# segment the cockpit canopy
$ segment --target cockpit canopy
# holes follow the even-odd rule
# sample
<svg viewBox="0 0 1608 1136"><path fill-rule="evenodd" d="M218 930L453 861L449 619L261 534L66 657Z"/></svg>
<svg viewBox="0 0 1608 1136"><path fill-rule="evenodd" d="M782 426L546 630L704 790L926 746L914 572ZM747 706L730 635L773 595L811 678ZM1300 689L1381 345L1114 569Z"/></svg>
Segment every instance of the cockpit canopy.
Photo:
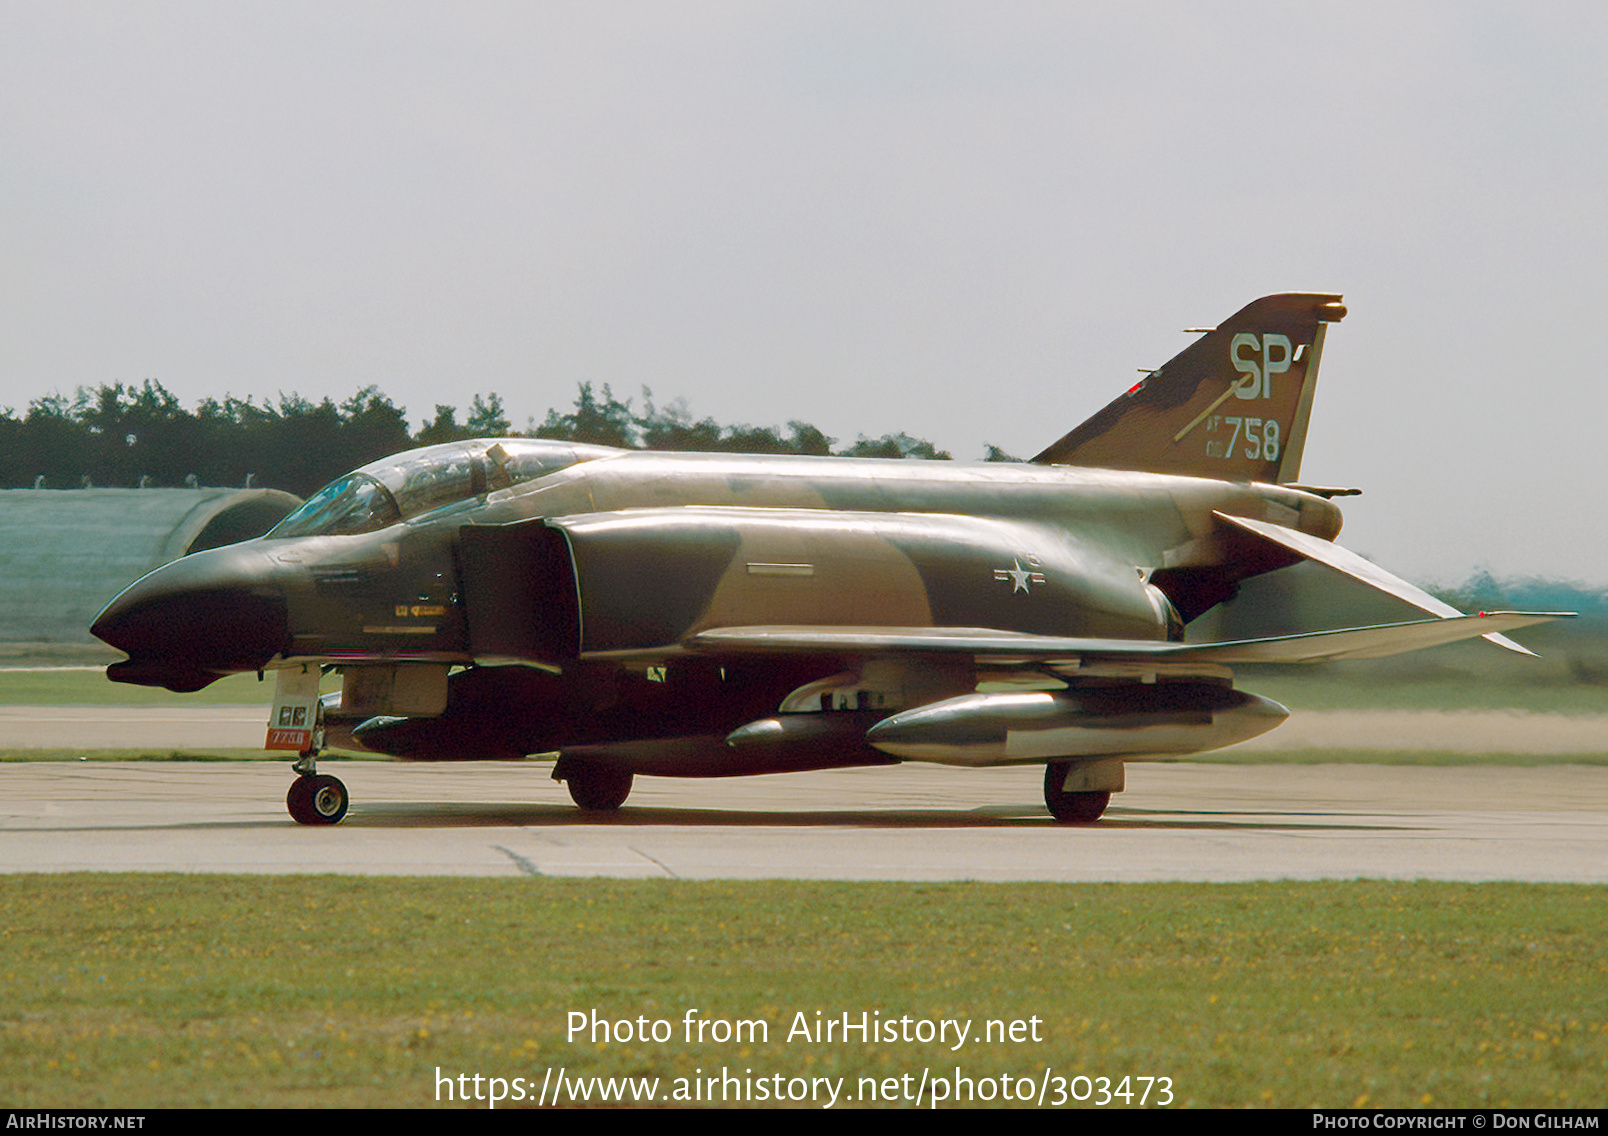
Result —
<svg viewBox="0 0 1608 1136"><path fill-rule="evenodd" d="M442 507L544 477L575 464L620 452L614 448L540 439L504 438L445 443L408 451L366 465L327 484L267 534L268 538L355 534L373 531Z"/></svg>

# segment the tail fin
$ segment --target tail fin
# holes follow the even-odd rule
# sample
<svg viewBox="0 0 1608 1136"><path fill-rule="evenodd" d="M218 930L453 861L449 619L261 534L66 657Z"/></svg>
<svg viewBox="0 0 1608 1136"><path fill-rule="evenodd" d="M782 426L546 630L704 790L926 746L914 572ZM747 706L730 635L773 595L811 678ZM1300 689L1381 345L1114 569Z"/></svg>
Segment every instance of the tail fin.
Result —
<svg viewBox="0 0 1608 1136"><path fill-rule="evenodd" d="M1063 464L1287 484L1298 477L1327 322L1342 320L1346 311L1337 294L1278 294L1254 301L1031 460L1039 464Z"/></svg>

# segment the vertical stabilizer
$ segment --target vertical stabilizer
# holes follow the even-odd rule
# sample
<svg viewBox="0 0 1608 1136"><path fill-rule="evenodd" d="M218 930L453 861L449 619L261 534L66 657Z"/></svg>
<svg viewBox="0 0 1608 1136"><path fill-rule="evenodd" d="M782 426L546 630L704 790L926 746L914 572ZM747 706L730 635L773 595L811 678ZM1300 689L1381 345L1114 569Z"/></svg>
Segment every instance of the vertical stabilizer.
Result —
<svg viewBox="0 0 1608 1136"><path fill-rule="evenodd" d="M1064 464L1217 478L1284 483L1298 478L1326 325L1346 315L1340 296L1325 294L1279 294L1255 300L1033 459L1038 464Z"/></svg>

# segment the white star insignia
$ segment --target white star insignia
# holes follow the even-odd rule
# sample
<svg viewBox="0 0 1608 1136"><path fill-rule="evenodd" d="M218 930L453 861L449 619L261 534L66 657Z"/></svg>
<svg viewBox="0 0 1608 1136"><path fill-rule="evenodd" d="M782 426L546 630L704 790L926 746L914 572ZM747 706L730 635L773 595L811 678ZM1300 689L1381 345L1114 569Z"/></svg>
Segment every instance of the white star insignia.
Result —
<svg viewBox="0 0 1608 1136"><path fill-rule="evenodd" d="M1030 594L1032 585L1040 585L1047 582L1043 573L1021 567L1020 558L1013 558L1013 569L994 569L994 579L1001 582L1009 580L1013 583L1012 594L1019 592Z"/></svg>

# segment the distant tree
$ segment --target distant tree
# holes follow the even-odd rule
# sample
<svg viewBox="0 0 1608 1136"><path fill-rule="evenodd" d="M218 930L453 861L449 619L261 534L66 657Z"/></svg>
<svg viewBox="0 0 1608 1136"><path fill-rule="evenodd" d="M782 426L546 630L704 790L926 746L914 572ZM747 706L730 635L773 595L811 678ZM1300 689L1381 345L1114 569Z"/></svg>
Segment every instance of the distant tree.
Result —
<svg viewBox="0 0 1608 1136"><path fill-rule="evenodd" d="M579 386L574 412L562 416L550 409L546 421L533 432L538 437L631 448L634 443L635 425L629 401L621 402L614 397L609 385L604 385L600 403L590 383L584 383Z"/></svg>
<svg viewBox="0 0 1608 1136"><path fill-rule="evenodd" d="M641 415L632 415L630 401L620 401L605 384L600 400L589 382L580 384L573 412L564 415L552 408L539 426L532 420L529 433L535 437L596 443L630 448L681 451L830 455L834 441L813 425L797 420L789 421L785 437L779 428L744 424L723 427L712 418L694 420L684 400L679 399L662 408L655 403L651 389L642 387L644 409ZM874 439L863 437L840 453L846 456L948 460L953 456L928 441L901 432Z"/></svg>
<svg viewBox="0 0 1608 1136"><path fill-rule="evenodd" d="M1025 459L1014 456L991 444L985 444L985 462L1021 462Z"/></svg>
<svg viewBox="0 0 1608 1136"><path fill-rule="evenodd" d="M726 428L717 448L725 452L767 454L783 454L792 452L788 442L782 438L776 428L751 426L746 424Z"/></svg>
<svg viewBox="0 0 1608 1136"><path fill-rule="evenodd" d="M718 448L722 431L720 426L710 417L698 422L693 421L684 399L677 399L662 410L654 404L651 389L643 387L644 413L634 420L643 448L653 450L678 451L711 451Z"/></svg>
<svg viewBox="0 0 1608 1136"><path fill-rule="evenodd" d="M315 402L292 391L261 403L228 395L203 399L191 413L156 379L134 384L117 383L78 387L70 398L58 391L31 401L25 414L0 409L0 486L32 486L41 475L51 486L114 486L243 485L250 476L254 485L282 488L305 496L350 469L414 446L510 433L504 402L496 392L473 396L467 422L459 424L457 407L437 403L434 417L410 437L404 412L376 387L368 385L339 404L327 396ZM711 417L695 420L683 399L659 407L648 388L642 388L643 413L634 414L631 400L619 400L609 387L582 383L569 414L551 410L540 426L531 420L530 435L623 447L691 451L829 455L836 441L811 424L792 419L784 428L744 424L723 426ZM950 458L928 441L900 433L872 440L863 436L842 452L860 456Z"/></svg>
<svg viewBox="0 0 1608 1136"><path fill-rule="evenodd" d="M778 428L744 424L722 427L710 416L694 422L684 399L678 399L663 409L656 406L650 388L643 387L644 413L634 420L642 448L654 450L778 454L829 454L832 441L814 426L798 421L788 422L789 434L784 437Z"/></svg>
<svg viewBox="0 0 1608 1136"><path fill-rule="evenodd" d="M103 384L91 392L81 388L75 404L77 420L88 432L89 457L85 464L97 484L112 486L135 486L143 477L156 484L176 485L185 472L178 467L194 462L200 435L198 419L184 410L176 397L155 380L146 379L141 385Z"/></svg>
<svg viewBox="0 0 1608 1136"><path fill-rule="evenodd" d="M466 425L469 437L504 437L509 433L510 423L504 413L503 400L497 393L490 393L484 401L478 393L473 396L470 416Z"/></svg>
<svg viewBox="0 0 1608 1136"><path fill-rule="evenodd" d="M0 414L0 487L7 487L21 484L23 479L17 468L16 455L22 444L23 433L25 428L23 422L16 417L14 408L6 407Z"/></svg>
<svg viewBox="0 0 1608 1136"><path fill-rule="evenodd" d="M790 452L797 454L815 456L829 456L835 439L827 436L813 425L793 419L787 423L790 433L788 443Z"/></svg>
<svg viewBox="0 0 1608 1136"><path fill-rule="evenodd" d="M1575 581L1534 577L1512 577L1497 579L1488 569L1480 568L1460 585L1430 585L1426 588L1438 598L1465 612L1504 610L1549 611L1571 611L1587 615L1608 615L1608 588L1592 587Z"/></svg>
<svg viewBox="0 0 1608 1136"><path fill-rule="evenodd" d="M869 439L862 434L854 444L838 452L840 456L891 459L898 459L904 456L897 442L890 436L884 436L879 439Z"/></svg>
<svg viewBox="0 0 1608 1136"><path fill-rule="evenodd" d="M1502 610L1508 607L1504 585L1496 580L1487 568L1477 569L1462 585L1435 588L1437 597L1465 612L1488 610Z"/></svg>
<svg viewBox="0 0 1608 1136"><path fill-rule="evenodd" d="M1532 577L1505 580L1504 594L1514 609L1541 611L1575 611L1585 615L1608 615L1608 587L1592 587L1576 581Z"/></svg>
<svg viewBox="0 0 1608 1136"><path fill-rule="evenodd" d="M27 413L10 432L14 435L0 453L6 469L5 484L12 486L32 485L36 477L43 475L48 484L58 486L74 483L88 457L87 430L72 418L70 401L58 391L30 402Z"/></svg>
<svg viewBox="0 0 1608 1136"><path fill-rule="evenodd" d="M277 406L269 407L270 415L260 424L263 431L263 453L280 478L280 486L304 497L336 476L380 456L370 452L373 443L361 447L350 444L356 439L345 429L341 411L328 396L316 404L294 393L288 395L281 393ZM236 484L236 476L243 476L245 470L231 467L223 484ZM347 403L355 416L363 410L358 395Z"/></svg>
<svg viewBox="0 0 1608 1136"><path fill-rule="evenodd" d="M861 435L855 444L839 452L843 456L883 458L913 458L935 460L952 460L952 455L947 451L938 450L930 441L914 438L902 432L895 434L887 434L874 440Z"/></svg>
<svg viewBox="0 0 1608 1136"><path fill-rule="evenodd" d="M457 411L455 407L439 404L435 405L435 418L415 435L414 440L420 445L430 445L463 440L474 436L472 432L456 422Z"/></svg>
<svg viewBox="0 0 1608 1136"><path fill-rule="evenodd" d="M354 452L362 454L364 463L407 448L411 439L407 430L405 409L395 406L377 387L370 385L360 390L340 406L343 432L354 446Z"/></svg>
<svg viewBox="0 0 1608 1136"><path fill-rule="evenodd" d="M196 473L198 481L216 485L241 484L246 473L256 473L255 484L294 490L278 447L294 445L294 440L282 440L279 417L269 404L258 405L249 397L243 400L227 394L221 403L209 397L199 404L196 414L198 441L195 453L189 456L184 473Z"/></svg>

